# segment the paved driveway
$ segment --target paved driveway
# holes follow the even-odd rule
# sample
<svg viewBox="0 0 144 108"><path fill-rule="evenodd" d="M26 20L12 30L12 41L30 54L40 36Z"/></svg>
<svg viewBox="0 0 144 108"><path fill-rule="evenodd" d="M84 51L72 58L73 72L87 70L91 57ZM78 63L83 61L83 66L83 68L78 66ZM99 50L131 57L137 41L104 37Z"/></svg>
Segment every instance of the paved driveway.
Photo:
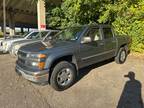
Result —
<svg viewBox="0 0 144 108"><path fill-rule="evenodd" d="M114 62L110 60L103 63L99 64L80 70L81 72L80 76L76 84L75 84L69 89L62 92L58 92L53 90L49 85L43 86L36 85L16 75L14 67L15 67L15 59L10 57L9 55L0 55L0 108L117 108L115 107L122 108L123 105L127 108L141 108L142 102L142 98L144 98L144 93L141 92L144 91L143 84L144 86L144 57L138 57L131 55L128 58L125 64L119 65ZM128 77L123 76L126 75L132 70ZM132 80L128 81L130 77ZM133 72L135 74L135 78L134 76Z"/></svg>

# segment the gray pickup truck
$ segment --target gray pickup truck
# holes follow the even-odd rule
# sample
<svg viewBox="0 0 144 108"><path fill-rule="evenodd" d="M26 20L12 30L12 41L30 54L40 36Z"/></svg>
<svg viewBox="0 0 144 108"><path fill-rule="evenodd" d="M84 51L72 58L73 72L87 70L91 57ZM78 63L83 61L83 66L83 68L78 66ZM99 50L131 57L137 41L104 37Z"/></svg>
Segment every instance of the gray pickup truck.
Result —
<svg viewBox="0 0 144 108"><path fill-rule="evenodd" d="M74 83L79 72L78 70L81 68L100 62L114 57L116 62L116 63L120 64L124 63L127 57L129 50L130 45L131 43L131 39L127 36L115 36L114 32L113 31L109 25L85 25L83 26L71 27L64 30L59 33L53 37L44 42L39 42L27 45L20 48L18 54L18 59L16 65L16 72L20 75L21 75L28 80L37 83L44 83L48 82L54 89L59 91L64 90L70 87Z"/></svg>

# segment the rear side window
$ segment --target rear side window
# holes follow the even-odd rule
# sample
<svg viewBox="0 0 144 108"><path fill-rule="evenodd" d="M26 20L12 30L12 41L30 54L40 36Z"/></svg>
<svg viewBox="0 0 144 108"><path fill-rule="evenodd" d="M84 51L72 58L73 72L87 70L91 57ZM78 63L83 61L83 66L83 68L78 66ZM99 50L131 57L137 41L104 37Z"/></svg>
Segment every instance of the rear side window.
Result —
<svg viewBox="0 0 144 108"><path fill-rule="evenodd" d="M111 28L103 28L103 32L105 40L106 39L113 38L113 34Z"/></svg>

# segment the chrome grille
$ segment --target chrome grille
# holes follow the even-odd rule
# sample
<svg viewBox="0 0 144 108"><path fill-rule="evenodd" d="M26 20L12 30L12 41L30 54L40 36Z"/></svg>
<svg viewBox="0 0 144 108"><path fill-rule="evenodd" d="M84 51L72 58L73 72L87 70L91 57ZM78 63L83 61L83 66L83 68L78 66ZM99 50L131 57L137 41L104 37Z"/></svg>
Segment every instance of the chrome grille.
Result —
<svg viewBox="0 0 144 108"><path fill-rule="evenodd" d="M18 53L18 57L21 58L26 58L27 57L27 53L20 51Z"/></svg>
<svg viewBox="0 0 144 108"><path fill-rule="evenodd" d="M20 58L19 57L19 62L23 64L25 64L25 60Z"/></svg>
<svg viewBox="0 0 144 108"><path fill-rule="evenodd" d="M18 63L21 64L25 64L26 62L27 53L20 51L18 51Z"/></svg>

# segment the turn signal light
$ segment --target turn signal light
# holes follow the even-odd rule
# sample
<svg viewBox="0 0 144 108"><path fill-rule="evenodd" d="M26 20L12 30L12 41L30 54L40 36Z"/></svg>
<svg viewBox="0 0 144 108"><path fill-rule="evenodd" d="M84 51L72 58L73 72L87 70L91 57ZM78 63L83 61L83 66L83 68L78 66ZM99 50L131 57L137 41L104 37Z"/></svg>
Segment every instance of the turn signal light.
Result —
<svg viewBox="0 0 144 108"><path fill-rule="evenodd" d="M46 55L44 54L40 54L39 53L38 58L46 58Z"/></svg>
<svg viewBox="0 0 144 108"><path fill-rule="evenodd" d="M38 63L38 68L42 70L42 68L43 70L45 66L45 62L42 62Z"/></svg>

